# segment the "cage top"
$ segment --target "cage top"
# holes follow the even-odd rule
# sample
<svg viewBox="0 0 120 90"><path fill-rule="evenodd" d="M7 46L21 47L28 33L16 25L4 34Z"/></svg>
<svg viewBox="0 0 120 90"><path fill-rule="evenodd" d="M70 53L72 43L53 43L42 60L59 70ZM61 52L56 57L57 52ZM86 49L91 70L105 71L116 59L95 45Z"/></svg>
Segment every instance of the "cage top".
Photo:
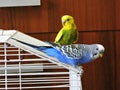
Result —
<svg viewBox="0 0 120 90"><path fill-rule="evenodd" d="M21 41L26 42L33 45L38 46L48 46L50 45L42 41L30 36L18 31L14 30L0 30L0 43L7 43L14 46L29 52L39 57L41 57L41 56L45 58L49 61L60 66L62 66L67 69L70 70L72 70L79 73L82 73L82 68L81 67L75 68L69 65L62 63L61 63L55 58L49 56L44 53L33 48L27 45L21 43L15 40L16 39Z"/></svg>
<svg viewBox="0 0 120 90"><path fill-rule="evenodd" d="M11 36L17 32L16 30L2 30L1 28L0 33L0 42L6 42Z"/></svg>

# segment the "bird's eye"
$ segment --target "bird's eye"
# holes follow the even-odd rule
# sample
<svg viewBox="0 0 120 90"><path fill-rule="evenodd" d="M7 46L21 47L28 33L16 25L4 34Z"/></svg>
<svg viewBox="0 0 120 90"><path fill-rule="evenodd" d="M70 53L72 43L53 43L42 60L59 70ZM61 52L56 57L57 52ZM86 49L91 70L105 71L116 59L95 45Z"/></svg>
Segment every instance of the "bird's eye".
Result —
<svg viewBox="0 0 120 90"><path fill-rule="evenodd" d="M96 50L99 50L97 47Z"/></svg>
<svg viewBox="0 0 120 90"><path fill-rule="evenodd" d="M68 22L70 19L67 19Z"/></svg>

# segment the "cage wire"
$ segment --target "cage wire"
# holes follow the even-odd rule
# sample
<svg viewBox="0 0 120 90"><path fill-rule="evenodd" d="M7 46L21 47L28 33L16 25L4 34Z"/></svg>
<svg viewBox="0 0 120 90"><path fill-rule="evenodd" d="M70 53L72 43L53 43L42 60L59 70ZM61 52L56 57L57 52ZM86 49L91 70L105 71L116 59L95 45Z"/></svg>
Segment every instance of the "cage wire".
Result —
<svg viewBox="0 0 120 90"><path fill-rule="evenodd" d="M50 62L43 57L38 57L34 55L19 48L17 48L9 44L5 43L1 43L0 46L0 90L16 90L31 89L35 90L33 89L52 88L68 88L70 87L69 78L69 74L70 74L69 70L68 70L61 66L59 66L55 64Z"/></svg>
<svg viewBox="0 0 120 90"><path fill-rule="evenodd" d="M80 79L81 73L75 72L74 70L68 69L64 67L60 64L61 65L49 61L49 58L47 58L42 55L38 55L34 54L37 52L30 52L30 51L16 46L20 44L15 43L15 45L10 43L1 41L0 44L0 90L40 90L44 89L61 88L66 88L70 90L82 90L81 81L81 77ZM14 43L14 41L11 42ZM24 47L24 46L25 45L21 46ZM7 41L6 37L5 38ZM2 34L3 36L3 33Z"/></svg>

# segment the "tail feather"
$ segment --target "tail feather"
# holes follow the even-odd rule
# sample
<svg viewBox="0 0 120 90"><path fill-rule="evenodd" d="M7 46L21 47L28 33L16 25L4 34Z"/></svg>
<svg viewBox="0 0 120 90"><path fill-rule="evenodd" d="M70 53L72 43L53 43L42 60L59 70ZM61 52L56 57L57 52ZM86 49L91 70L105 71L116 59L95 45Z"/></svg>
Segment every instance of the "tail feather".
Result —
<svg viewBox="0 0 120 90"><path fill-rule="evenodd" d="M23 41L13 38L11 39L15 40L16 40L16 41L29 46L35 48L39 48L39 46L33 45Z"/></svg>
<svg viewBox="0 0 120 90"><path fill-rule="evenodd" d="M38 48L40 49L41 47L41 51L42 50L46 48L51 48L51 46L38 46L31 44L28 43L14 38L11 39L15 40L16 40L16 41L26 45L31 47L39 49Z"/></svg>
<svg viewBox="0 0 120 90"><path fill-rule="evenodd" d="M36 49L40 51L50 48L54 48L58 47L58 45L52 42L45 42L47 43L51 46L38 46L31 44L28 43L14 38L11 39L15 40L16 40L16 41L26 45Z"/></svg>
<svg viewBox="0 0 120 90"><path fill-rule="evenodd" d="M47 43L53 47L59 47L59 45L53 42L50 42L46 41L46 43Z"/></svg>

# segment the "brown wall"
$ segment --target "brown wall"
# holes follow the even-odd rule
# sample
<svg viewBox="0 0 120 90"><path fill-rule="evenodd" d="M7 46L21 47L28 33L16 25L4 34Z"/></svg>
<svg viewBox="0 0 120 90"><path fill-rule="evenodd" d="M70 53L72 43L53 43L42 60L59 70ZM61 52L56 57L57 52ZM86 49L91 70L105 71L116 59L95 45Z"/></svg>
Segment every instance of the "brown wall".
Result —
<svg viewBox="0 0 120 90"><path fill-rule="evenodd" d="M0 28L3 29L15 29L23 32L42 40L53 41L57 33L60 30L61 26L62 28L60 19L62 15L67 14L69 14L73 16L77 25L79 32L79 39L78 43L100 43L104 45L106 50L106 51L103 58L91 63L83 65L84 67L84 73L82 78L83 90L119 90L120 88L120 59L120 51L119 53L120 43L119 41L120 37L120 1L118 0L40 0L42 1L42 5L41 6L29 7L18 7L4 8L0 8Z"/></svg>

